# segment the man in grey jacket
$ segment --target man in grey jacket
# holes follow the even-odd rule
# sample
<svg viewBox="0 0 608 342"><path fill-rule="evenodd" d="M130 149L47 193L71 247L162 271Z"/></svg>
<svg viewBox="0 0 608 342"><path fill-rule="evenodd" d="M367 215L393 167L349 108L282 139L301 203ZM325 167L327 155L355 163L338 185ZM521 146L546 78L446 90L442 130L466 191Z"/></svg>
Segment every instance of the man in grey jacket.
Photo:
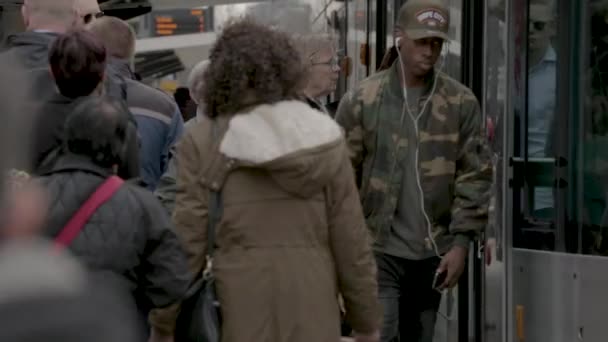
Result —
<svg viewBox="0 0 608 342"><path fill-rule="evenodd" d="M198 63L192 70L188 79L188 86L193 100L197 105L197 109L196 116L185 123L184 128L186 130L193 126L198 122L204 118L204 105L201 101L204 83L203 78L205 71L208 66L209 62L207 59ZM170 215L172 214L174 207L176 191L177 169L175 158L169 158L169 161L166 172L162 175L157 185L155 193ZM173 147L170 153L173 153L175 147Z"/></svg>

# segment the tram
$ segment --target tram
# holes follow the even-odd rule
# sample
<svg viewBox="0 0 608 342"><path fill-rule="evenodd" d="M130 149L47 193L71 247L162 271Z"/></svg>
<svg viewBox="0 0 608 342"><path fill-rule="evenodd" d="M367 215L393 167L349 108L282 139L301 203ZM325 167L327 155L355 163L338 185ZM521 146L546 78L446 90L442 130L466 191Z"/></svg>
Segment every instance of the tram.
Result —
<svg viewBox="0 0 608 342"><path fill-rule="evenodd" d="M608 286L608 213L606 205L608 165L608 101L605 57L608 52L608 1L592 0L451 0L452 38L460 44L446 52L447 62L444 70L471 88L478 98L491 129L496 126L492 139L496 176L494 195L495 207L485 235L471 250L468 273L459 285L457 324L449 324L445 339L451 341L607 341L608 296L604 294ZM348 21L341 28L348 41L343 47L356 65L351 79L345 82L345 89L374 71L387 48L391 47L393 26L399 7L406 1L394 0L344 1ZM493 250L484 254L484 245Z"/></svg>

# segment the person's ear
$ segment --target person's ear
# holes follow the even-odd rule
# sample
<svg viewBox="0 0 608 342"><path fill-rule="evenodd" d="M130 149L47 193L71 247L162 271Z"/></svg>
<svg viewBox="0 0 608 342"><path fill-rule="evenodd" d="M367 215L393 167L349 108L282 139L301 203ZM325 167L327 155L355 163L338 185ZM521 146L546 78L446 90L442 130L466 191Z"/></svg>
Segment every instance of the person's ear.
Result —
<svg viewBox="0 0 608 342"><path fill-rule="evenodd" d="M402 43L403 33L403 31L399 28L395 28L393 32L394 40L394 45L399 48L400 48L400 44Z"/></svg>
<svg viewBox="0 0 608 342"><path fill-rule="evenodd" d="M29 12L27 6L28 5L23 4L21 7L21 13L24 24L25 27L28 28L30 23L29 22Z"/></svg>

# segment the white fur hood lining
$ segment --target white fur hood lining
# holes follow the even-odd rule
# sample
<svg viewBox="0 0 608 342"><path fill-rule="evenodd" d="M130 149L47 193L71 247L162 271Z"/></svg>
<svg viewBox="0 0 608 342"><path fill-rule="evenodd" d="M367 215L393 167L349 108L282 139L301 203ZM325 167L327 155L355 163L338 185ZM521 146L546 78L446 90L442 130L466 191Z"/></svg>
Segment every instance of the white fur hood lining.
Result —
<svg viewBox="0 0 608 342"><path fill-rule="evenodd" d="M231 158L257 164L269 162L290 154L324 145L335 141L341 137L341 129L328 115L314 109L304 102L295 101L284 101L271 105L262 105L254 108L250 113L240 114L231 119L228 128L220 146L220 152Z"/></svg>

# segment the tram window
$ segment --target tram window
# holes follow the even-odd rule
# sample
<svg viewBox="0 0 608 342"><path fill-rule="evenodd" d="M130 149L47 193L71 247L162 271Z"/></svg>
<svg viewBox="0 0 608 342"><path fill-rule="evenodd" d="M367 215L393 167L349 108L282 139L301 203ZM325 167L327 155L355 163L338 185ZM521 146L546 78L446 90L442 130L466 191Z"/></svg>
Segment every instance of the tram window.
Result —
<svg viewBox="0 0 608 342"><path fill-rule="evenodd" d="M398 15L399 8L397 4L399 1L393 0L389 0L385 2L387 6L386 25L386 50L390 49L394 44L394 39L393 35L395 27L394 28L394 23Z"/></svg>
<svg viewBox="0 0 608 342"><path fill-rule="evenodd" d="M516 117L516 124L523 139L517 139L519 154L525 166L525 186L516 195L520 210L520 216L515 225L514 240L514 247L548 250L555 250L556 233L555 210L554 172L555 156L553 145L557 136L553 130L557 100L557 64L558 56L553 43L557 25L555 8L546 1L530 1L528 12L527 80L527 103L525 115Z"/></svg>
<svg viewBox="0 0 608 342"><path fill-rule="evenodd" d="M348 2L348 6L344 6L347 26L344 29L343 33L346 44L346 49L348 56L353 61L352 70L352 76L347 79L346 89L351 89L360 81L368 76L367 69L367 64L362 63L362 51L366 57L369 54L367 42L368 34L367 30L368 28L367 16L368 12L368 3L364 0L353 0L352 2Z"/></svg>
<svg viewBox="0 0 608 342"><path fill-rule="evenodd" d="M564 10L569 9L565 16L557 16L555 9L547 5L547 1L532 0L528 8L527 95L527 109L525 115L516 115L515 128L525 139L516 139L514 163L525 162L523 186L513 192L515 213L513 241L513 247L595 255L608 256L608 7L608 3L589 0L578 2L559 2ZM563 59L566 54L572 56L572 51L580 51L579 58Z"/></svg>
<svg viewBox="0 0 608 342"><path fill-rule="evenodd" d="M608 191L608 4L604 1L594 1L588 0L583 2L588 6L587 17L580 20L585 38L582 44L586 51L582 63L581 77L585 78L585 85L581 94L583 101L583 114L571 119L581 127L577 130L584 136L578 138L577 144L578 158L582 164L578 169L583 171L576 174L575 190L569 200L572 212L576 213L573 224L580 229L581 253L608 256L608 212L606 204Z"/></svg>
<svg viewBox="0 0 608 342"><path fill-rule="evenodd" d="M527 153L529 158L534 160L546 158L553 155L551 140L550 131L555 115L556 101L557 56L552 39L555 33L555 26L554 11L549 5L532 3L529 8L528 43L528 88L527 111ZM545 219L553 217L554 202L552 187L552 177L546 177L551 175L543 175L548 181L544 179L539 182L538 186L534 186L533 197L529 203L534 217Z"/></svg>
<svg viewBox="0 0 608 342"><path fill-rule="evenodd" d="M502 186L502 169L503 157L502 153L503 143L502 126L504 122L505 95L506 91L506 34L505 25L506 21L505 4L499 1L489 1L487 9L486 32L493 32L497 34L490 36L486 36L485 41L486 46L485 51L486 56L485 67L486 72L485 99L482 103L484 107L482 111L486 115L487 131L493 153L494 175L494 190L490 205L489 223L486 232L486 237L494 240L493 245L502 235Z"/></svg>
<svg viewBox="0 0 608 342"><path fill-rule="evenodd" d="M447 44L443 52L445 60L444 64L442 67L444 72L445 72L456 79L461 79L461 70L462 60L461 56L462 28L462 16L463 0L449 0L448 3L450 10L450 19L449 36L451 40L449 44Z"/></svg>

